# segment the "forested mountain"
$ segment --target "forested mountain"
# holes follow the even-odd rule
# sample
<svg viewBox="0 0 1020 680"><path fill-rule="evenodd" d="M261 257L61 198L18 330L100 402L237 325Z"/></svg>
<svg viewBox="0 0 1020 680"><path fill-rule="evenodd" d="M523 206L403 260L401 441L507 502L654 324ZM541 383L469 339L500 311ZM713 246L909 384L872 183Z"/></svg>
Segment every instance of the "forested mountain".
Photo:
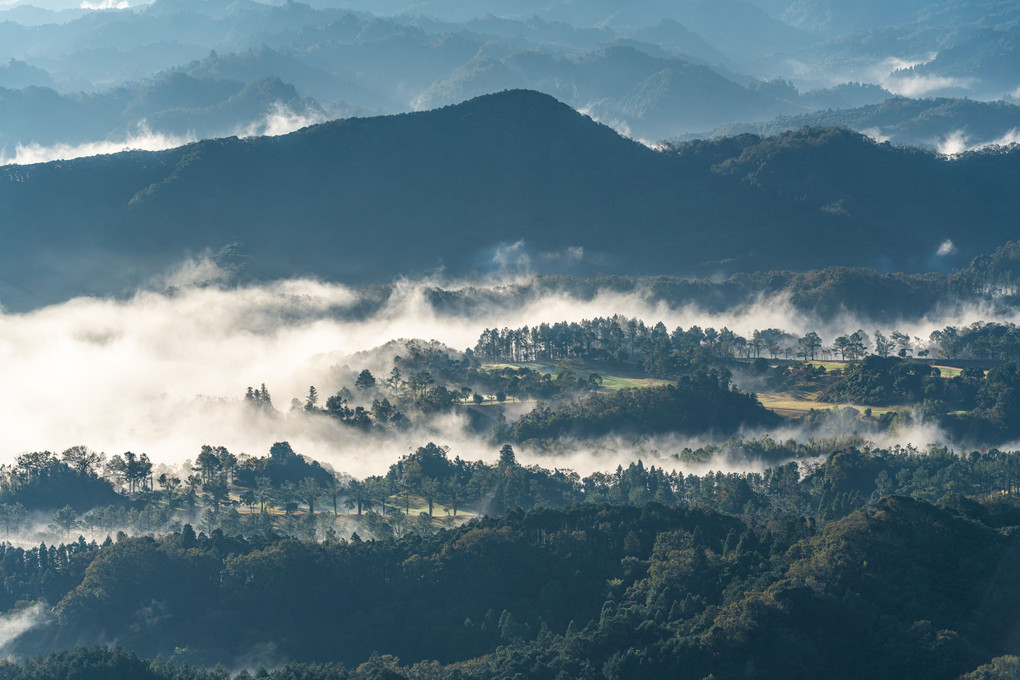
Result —
<svg viewBox="0 0 1020 680"><path fill-rule="evenodd" d="M487 267L498 246L522 241L536 266L577 272L712 273L846 264L912 270L944 266L934 252L948 238L965 258L992 249L1010 238L1019 196L1013 190L1020 167L1017 152L970 154L949 163L927 153L880 145L846 130L813 128L764 139L750 135L654 151L623 138L547 96L527 91L511 91L424 113L331 122L277 138L211 140L160 153L137 152L0 170L0 221L13 247L3 251L2 300L17 307L80 292L113 292L152 275L184 255L238 243L249 259L248 277L312 274L362 283L443 267L452 274Z"/></svg>
<svg viewBox="0 0 1020 680"><path fill-rule="evenodd" d="M527 52L517 52L498 58L482 53L440 81L426 88L415 100L417 106L430 108L513 87L533 89L548 93L587 111L598 120L611 121L635 136L655 141L670 136L671 131L679 129L700 131L710 129L719 121L742 121L761 120L779 112L788 113L810 109L800 92L788 85L757 82L740 83L705 64L668 56L653 56L639 46L621 45L591 53L579 59Z"/></svg>

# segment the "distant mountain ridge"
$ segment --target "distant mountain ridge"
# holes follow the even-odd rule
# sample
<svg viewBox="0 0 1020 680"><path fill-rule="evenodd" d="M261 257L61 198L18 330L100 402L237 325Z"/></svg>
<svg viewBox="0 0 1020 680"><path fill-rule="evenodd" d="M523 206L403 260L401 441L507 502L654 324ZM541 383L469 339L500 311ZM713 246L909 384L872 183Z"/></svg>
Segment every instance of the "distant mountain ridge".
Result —
<svg viewBox="0 0 1020 680"><path fill-rule="evenodd" d="M256 134L264 131L270 118L283 112L296 118L313 121L331 118L315 101L299 97L294 88L276 78L266 78L249 83L226 79L196 78L180 72L169 72L150 80L98 94L61 94L49 88L29 87L15 90L0 88L0 110L7 118L0 130L0 159L5 155L13 158L18 147L89 144L112 140L129 140L152 134L169 136L183 141L236 134Z"/></svg>
<svg viewBox="0 0 1020 680"><path fill-rule="evenodd" d="M711 129L728 122L752 122L839 105L845 94L835 82L811 84L803 95L786 82L774 79L783 69L751 76L759 52L810 46L811 41L746 0L633 3L624 10L608 2L519 4L492 2L470 4L463 23L453 23L439 2L389 7L399 15L385 17L322 5L160 0L156 3L117 11L67 12L28 25L16 23L29 13L0 9L0 78L0 145L9 157L18 145L74 145L122 140L137 128L176 137L184 127L190 140L232 134L258 121L253 113L267 93L241 106L223 106L225 81L236 81L234 90L275 80L294 90L273 102L282 105L295 98L336 115L396 113L445 105L506 88L538 89L637 137L652 140ZM120 105L169 84L182 100L202 99L202 106L150 108ZM880 102L890 94L878 88L853 92L856 104ZM367 7L374 12L385 11L385 2ZM431 18L417 14L431 9L439 13ZM502 15L483 14L487 8Z"/></svg>
<svg viewBox="0 0 1020 680"><path fill-rule="evenodd" d="M359 284L437 270L460 275L506 266L506 252L527 252L532 268L560 273L694 274L849 265L911 271L951 267L952 256L936 257L935 251L946 238L955 242L962 262L1015 237L1020 152L969 154L949 162L925 152L877 144L858 134L835 128L810 128L770 138L745 135L656 151L624 138L544 94L510 90L429 112L334 121L275 138L209 140L163 152L135 152L40 165L0 167L0 231L7 244L0 254L0 302L17 309L82 293L108 293L129 289L185 256L237 243L250 259L243 275L254 279L307 274ZM503 244L503 259L492 257Z"/></svg>
<svg viewBox="0 0 1020 680"><path fill-rule="evenodd" d="M793 116L782 116L768 122L725 125L715 130L711 136L724 137L747 133L766 135L774 135L806 126L837 126L849 128L881 140L903 145L930 148L953 153L969 148L997 144L1005 145L1020 140L1020 106L1001 101L987 102L965 99L932 98L928 99L915 99L896 97L881 103L860 107L821 111Z"/></svg>

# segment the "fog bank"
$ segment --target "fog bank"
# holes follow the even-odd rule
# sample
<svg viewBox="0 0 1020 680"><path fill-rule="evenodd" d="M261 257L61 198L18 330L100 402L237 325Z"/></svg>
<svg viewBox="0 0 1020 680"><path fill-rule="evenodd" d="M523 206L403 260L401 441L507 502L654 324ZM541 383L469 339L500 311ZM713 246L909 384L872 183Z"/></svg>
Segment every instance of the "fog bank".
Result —
<svg viewBox="0 0 1020 680"><path fill-rule="evenodd" d="M637 295L604 291L585 301L560 293L533 295L520 301L498 282L471 282L478 299L457 312L440 312L427 301L428 286L466 291L467 282L402 281L381 307L366 315L357 313L360 292L342 285L300 279L245 286L224 285L214 264L201 259L184 266L126 300L79 298L24 314L0 313L0 369L7 380L0 402L6 425L0 432L0 461L8 462L21 452L46 449L56 451L81 443L111 455L129 450L146 453L157 462L178 463L196 456L202 444L223 445L238 454L265 455L274 441L289 440L294 449L358 476L380 472L409 450L430 441L451 446L451 456L493 459L496 451L468 428L464 416L444 415L391 438L366 435L326 417L289 410L292 398L303 400L312 384L323 398L339 390L337 367L365 368L371 357L353 356L397 339L435 339L459 351L474 346L483 328L524 326L621 314L668 326L726 327L747 336L755 329L780 328L799 335L814 329L829 343L836 334L884 328L846 314L826 321L798 311L784 298L763 299L716 315L692 305L672 308ZM653 453L666 459L688 443L679 440L638 446L627 442L579 447L559 461L522 451L521 460L586 471L610 468ZM898 330L923 339L934 329L995 318L992 309L964 307L897 325ZM276 410L268 413L250 408L242 398L247 387L266 383ZM926 434L915 445L939 439Z"/></svg>

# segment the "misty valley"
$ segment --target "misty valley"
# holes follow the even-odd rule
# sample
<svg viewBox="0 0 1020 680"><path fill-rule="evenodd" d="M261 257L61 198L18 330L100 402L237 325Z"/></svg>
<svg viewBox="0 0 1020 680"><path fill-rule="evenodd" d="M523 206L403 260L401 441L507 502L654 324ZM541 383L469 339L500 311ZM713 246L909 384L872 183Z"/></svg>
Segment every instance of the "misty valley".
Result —
<svg viewBox="0 0 1020 680"><path fill-rule="evenodd" d="M988 669L1016 669L1007 629L1014 606L1011 531L1018 523L1020 346L1015 278L1020 246L1012 242L950 274L885 274L850 268L738 275L725 279L531 276L443 285L433 280L353 289L309 280L237 285L209 275L216 261L182 264L173 289L144 291L123 299L79 299L24 315L4 315L5 354L23 358L22 375L39 374L54 355L31 348L56 335L67 361L80 365L48 399L60 416L36 409L49 384L10 401L6 445L24 450L0 468L0 516L6 677L322 677L739 677L751 662L763 677L782 675L987 677ZM238 374L258 379L230 397L195 396ZM888 649L884 656L858 655L858 644ZM375 342L405 328L420 336ZM52 443L51 450L24 447L32 440ZM856 640L833 648L834 634ZM128 356L132 370L112 372Z"/></svg>
<svg viewBox="0 0 1020 680"><path fill-rule="evenodd" d="M404 2L343 0L0 0L0 680L771 680L775 679L1020 680L1020 5L1000 0L709 0Z"/></svg>

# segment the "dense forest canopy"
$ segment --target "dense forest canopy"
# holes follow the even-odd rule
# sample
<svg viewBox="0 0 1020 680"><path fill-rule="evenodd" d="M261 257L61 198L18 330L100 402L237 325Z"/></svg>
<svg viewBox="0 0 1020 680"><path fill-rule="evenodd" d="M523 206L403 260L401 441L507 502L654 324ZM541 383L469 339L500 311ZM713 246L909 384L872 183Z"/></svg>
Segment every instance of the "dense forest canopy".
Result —
<svg viewBox="0 0 1020 680"><path fill-rule="evenodd" d="M171 533L88 541L0 549L5 608L36 619L7 649L26 653L116 638L118 648L79 648L0 667L2 678L62 677L73 666L84 677L232 677L188 665L260 656L277 669L270 674L251 665L256 677L513 677L517 673L579 677L659 677L665 673L743 677L747 658L772 676L824 668L831 677L956 677L985 665L1010 667L1015 646L1008 635L1019 595L1008 576L1018 556L1010 536L1020 517L1017 452L874 449L849 441L807 448L800 444L767 440L745 443L775 464L764 472L685 474L637 464L584 478L517 464L511 447L504 447L495 466L464 462L433 443L417 449L376 480L345 480L338 497L393 503L383 516L372 511L355 520L309 498L296 510L284 512L276 504L237 518L238 509L217 508L216 488L203 484L190 499L142 489L127 497L136 507L206 505L210 517L200 532L187 523ZM492 484L490 517L451 525L423 512L412 522L398 499L406 488L416 503L460 479L468 489ZM332 526L300 538L283 536L310 518ZM24 605L33 600L55 607L47 618ZM387 482L394 487L361 495L366 487ZM408 636L407 621L430 621ZM833 647L830 636L838 629L845 643ZM151 663L136 655L163 655ZM222 462L228 452L208 450ZM691 459L711 453L691 450Z"/></svg>

